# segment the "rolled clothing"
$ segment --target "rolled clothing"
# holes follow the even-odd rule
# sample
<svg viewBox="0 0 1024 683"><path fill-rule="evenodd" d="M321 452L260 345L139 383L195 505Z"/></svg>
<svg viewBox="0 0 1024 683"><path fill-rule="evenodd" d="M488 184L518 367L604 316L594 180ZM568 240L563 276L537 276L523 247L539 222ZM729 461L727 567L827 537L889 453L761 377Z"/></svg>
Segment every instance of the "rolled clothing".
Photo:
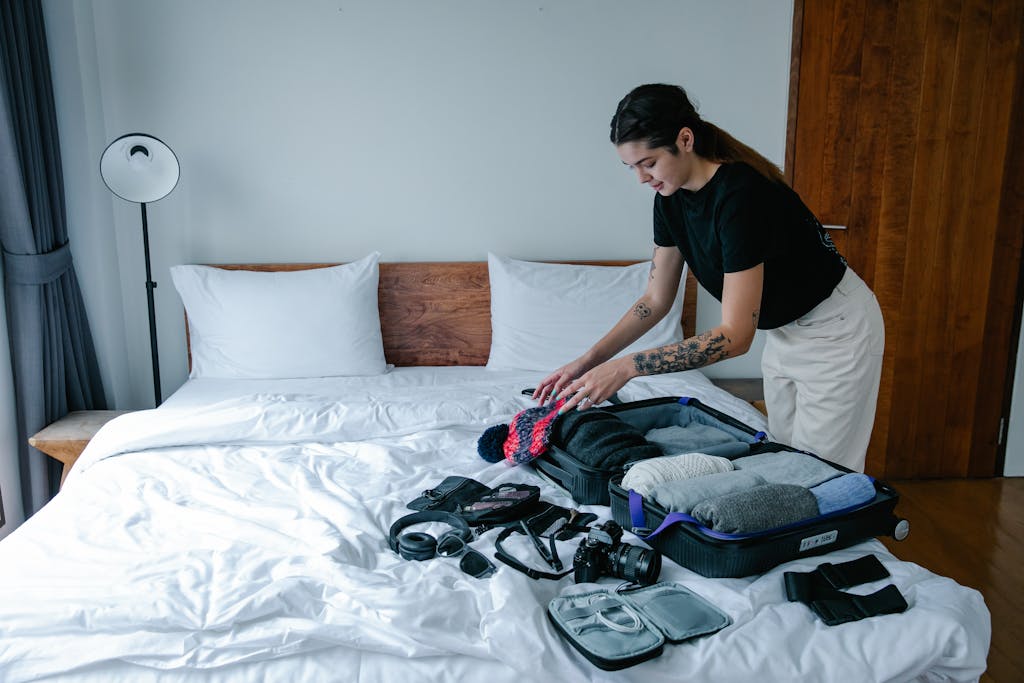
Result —
<svg viewBox="0 0 1024 683"><path fill-rule="evenodd" d="M734 469L732 462L725 458L699 453L687 453L679 455L655 457L635 463L626 471L621 484L623 488L633 490L647 497L657 484L676 480L686 480L713 474L728 472Z"/></svg>
<svg viewBox="0 0 1024 683"><path fill-rule="evenodd" d="M862 505L873 500L876 494L874 484L871 478L861 473L848 473L823 483L810 489L817 501L820 514L824 515L841 510Z"/></svg>
<svg viewBox="0 0 1024 683"><path fill-rule="evenodd" d="M585 465L598 468L619 468L628 462L663 456L659 447L647 441L640 430L613 414L598 408L582 411L570 411L554 424L552 435L552 441Z"/></svg>
<svg viewBox="0 0 1024 683"><path fill-rule="evenodd" d="M814 517L819 514L816 498L809 489L798 485L768 483L745 491L727 494L702 501L693 508L690 514L702 525L718 532L732 534L753 533L773 529Z"/></svg>
<svg viewBox="0 0 1024 683"><path fill-rule="evenodd" d="M829 464L815 457L802 453L784 451L753 455L735 459L733 463L736 469L753 469L769 483L788 484L811 488L839 476L843 473Z"/></svg>
<svg viewBox="0 0 1024 683"><path fill-rule="evenodd" d="M670 511L689 513L696 505L705 500L727 494L746 491L766 483L762 477L753 471L734 470L711 474L697 478L664 482L653 487L649 496L655 502Z"/></svg>
<svg viewBox="0 0 1024 683"><path fill-rule="evenodd" d="M706 447L738 441L734 436L713 426L696 423L692 423L685 427L676 425L652 429L646 432L644 436L649 442L657 444L662 450L665 455L674 455L686 453L701 452Z"/></svg>

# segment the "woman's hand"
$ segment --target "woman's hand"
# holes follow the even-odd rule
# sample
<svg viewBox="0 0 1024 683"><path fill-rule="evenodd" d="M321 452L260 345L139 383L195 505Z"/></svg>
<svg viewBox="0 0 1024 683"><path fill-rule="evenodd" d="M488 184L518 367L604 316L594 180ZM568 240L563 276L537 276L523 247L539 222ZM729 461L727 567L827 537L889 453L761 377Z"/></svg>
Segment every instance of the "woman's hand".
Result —
<svg viewBox="0 0 1024 683"><path fill-rule="evenodd" d="M591 365L581 357L561 367L542 380L535 390L532 397L542 404L546 403L548 399L557 396L562 389L575 379L590 369Z"/></svg>
<svg viewBox="0 0 1024 683"><path fill-rule="evenodd" d="M595 367L569 383L560 391L554 394L556 400L565 397L567 401L560 410L561 414L573 409L584 410L609 399L631 379L638 375L631 356L626 356L621 358L610 360Z"/></svg>

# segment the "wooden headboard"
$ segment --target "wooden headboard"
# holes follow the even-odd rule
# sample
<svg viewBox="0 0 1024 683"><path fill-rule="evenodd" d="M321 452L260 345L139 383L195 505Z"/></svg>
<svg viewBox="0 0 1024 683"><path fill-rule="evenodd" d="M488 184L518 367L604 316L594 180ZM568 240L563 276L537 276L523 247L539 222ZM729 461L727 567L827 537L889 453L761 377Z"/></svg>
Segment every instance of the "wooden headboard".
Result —
<svg viewBox="0 0 1024 683"><path fill-rule="evenodd" d="M378 299L384 349L387 361L397 366L441 366L456 365L477 366L486 364L490 347L490 296L487 261L468 262L404 262L380 263L380 279ZM688 274L684 297L682 324L685 337L695 334L697 284L692 274ZM232 270L275 271L295 271L339 265L331 263L308 263L304 264L209 264L215 267ZM630 265L638 261L558 261L562 263L617 266ZM186 323L186 342L188 346L188 328Z"/></svg>

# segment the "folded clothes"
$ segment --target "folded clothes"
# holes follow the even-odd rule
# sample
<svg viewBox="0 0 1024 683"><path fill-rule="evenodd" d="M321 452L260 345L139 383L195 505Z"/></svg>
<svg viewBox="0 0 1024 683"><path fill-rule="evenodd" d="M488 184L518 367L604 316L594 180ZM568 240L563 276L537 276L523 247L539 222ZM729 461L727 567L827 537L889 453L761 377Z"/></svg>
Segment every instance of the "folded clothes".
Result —
<svg viewBox="0 0 1024 683"><path fill-rule="evenodd" d="M617 468L628 462L663 456L660 448L646 440L638 429L615 415L600 409L590 409L583 411L570 411L557 420L552 431L552 441L585 465L603 468Z"/></svg>
<svg viewBox="0 0 1024 683"><path fill-rule="evenodd" d="M731 461L725 458L699 453L686 453L681 455L656 457L636 463L627 470L620 485L627 490L631 489L647 497L657 484L676 480L685 480L717 473L729 472L734 469Z"/></svg>
<svg viewBox="0 0 1024 683"><path fill-rule="evenodd" d="M732 461L703 453L685 453L677 456L664 456L642 461L629 468L623 478L623 488L632 489L642 496L648 496L657 484L682 479L691 479L695 477L704 477L710 474L732 471Z"/></svg>
<svg viewBox="0 0 1024 683"><path fill-rule="evenodd" d="M691 479L667 481L653 487L649 496L653 500L669 511L688 513L699 503L705 500L730 493L745 491L766 483L761 476L752 471L733 470L726 472L721 472Z"/></svg>
<svg viewBox="0 0 1024 683"><path fill-rule="evenodd" d="M783 526L819 515L816 499L809 489L798 485L769 483L743 491L710 498L697 504L690 513L699 523L718 532L734 534L759 532Z"/></svg>
<svg viewBox="0 0 1024 683"><path fill-rule="evenodd" d="M740 441L735 441L728 443L718 444L713 446L709 446L701 449L702 452L708 455L712 455L726 458L730 460L745 456L750 454L750 444Z"/></svg>
<svg viewBox="0 0 1024 683"><path fill-rule="evenodd" d="M848 473L825 482L810 489L817 501L819 510L822 515L864 504L874 499L876 491L872 479L863 473Z"/></svg>
<svg viewBox="0 0 1024 683"><path fill-rule="evenodd" d="M810 488L841 475L841 471L821 460L807 454L783 451L753 455L735 459L733 463L736 469L753 469L770 483L790 484Z"/></svg>
<svg viewBox="0 0 1024 683"><path fill-rule="evenodd" d="M713 426L696 423L692 423L686 426L680 426L676 425L652 429L646 432L644 436L649 441L658 445L665 455L673 455L685 453L700 452L706 447L738 441L735 437L728 433Z"/></svg>

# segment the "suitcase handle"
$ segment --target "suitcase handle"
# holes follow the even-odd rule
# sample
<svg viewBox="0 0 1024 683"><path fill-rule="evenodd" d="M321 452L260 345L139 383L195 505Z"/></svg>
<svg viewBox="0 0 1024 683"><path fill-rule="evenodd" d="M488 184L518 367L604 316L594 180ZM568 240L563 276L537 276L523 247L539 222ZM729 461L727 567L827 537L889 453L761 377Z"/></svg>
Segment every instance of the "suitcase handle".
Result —
<svg viewBox="0 0 1024 683"><path fill-rule="evenodd" d="M741 422L732 416L722 412L705 404L698 399L684 396L679 398L679 403L696 408L737 429L753 436L758 441L766 441L768 434L763 431L756 431L749 426Z"/></svg>

